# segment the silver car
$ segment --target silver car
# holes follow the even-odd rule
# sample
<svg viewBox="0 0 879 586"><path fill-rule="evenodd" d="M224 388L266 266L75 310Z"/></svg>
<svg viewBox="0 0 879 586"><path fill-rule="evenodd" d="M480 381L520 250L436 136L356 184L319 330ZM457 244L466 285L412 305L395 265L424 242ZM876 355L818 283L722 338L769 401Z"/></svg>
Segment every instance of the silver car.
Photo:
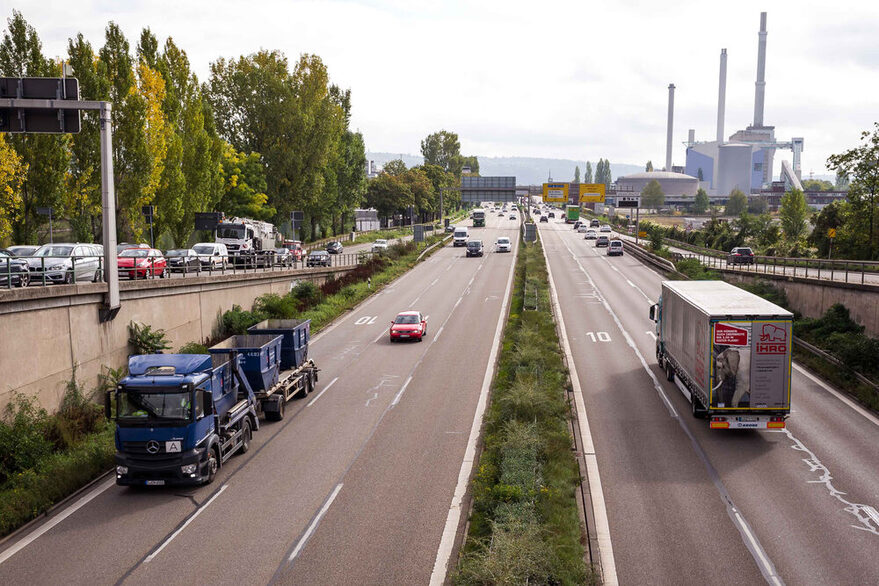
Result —
<svg viewBox="0 0 879 586"><path fill-rule="evenodd" d="M46 283L60 283L67 284L75 282L89 281L96 282L102 280L102 265L103 247L99 245L80 243L58 243L43 245L34 252L33 256L26 258L30 274L30 282L36 284L42 283L44 278Z"/></svg>

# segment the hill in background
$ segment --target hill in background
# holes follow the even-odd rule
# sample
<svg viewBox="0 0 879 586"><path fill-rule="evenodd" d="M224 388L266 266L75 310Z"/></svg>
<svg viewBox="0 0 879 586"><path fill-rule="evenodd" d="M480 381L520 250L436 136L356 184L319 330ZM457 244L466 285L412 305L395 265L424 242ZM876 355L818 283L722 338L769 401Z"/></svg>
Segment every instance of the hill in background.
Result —
<svg viewBox="0 0 879 586"><path fill-rule="evenodd" d="M579 165L581 174L585 172L586 162L564 159L533 158L525 157L485 157L479 156L480 176L516 176L518 185L539 185L546 182L550 172L554 181L567 182L573 181L575 167ZM423 158L417 155L376 152L366 152L367 160L375 161L376 165L382 165L391 160L402 159L405 164L410 167L422 164ZM644 167L639 165L612 163L611 170L614 180L619 176L644 171ZM597 161L592 161L593 170Z"/></svg>

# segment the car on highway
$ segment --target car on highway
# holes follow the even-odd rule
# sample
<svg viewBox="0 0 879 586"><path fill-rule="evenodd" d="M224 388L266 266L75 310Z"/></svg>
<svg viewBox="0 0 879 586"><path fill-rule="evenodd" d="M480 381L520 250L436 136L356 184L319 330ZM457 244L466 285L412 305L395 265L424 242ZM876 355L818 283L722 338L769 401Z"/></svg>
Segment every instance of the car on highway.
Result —
<svg viewBox="0 0 879 586"><path fill-rule="evenodd" d="M548 222L548 217L545 215L541 215L543 216L540 216L539 222Z"/></svg>
<svg viewBox="0 0 879 586"><path fill-rule="evenodd" d="M481 240L469 240L466 244L466 257L476 256L483 257L483 244Z"/></svg>
<svg viewBox="0 0 879 586"><path fill-rule="evenodd" d="M595 246L598 247L605 247L609 246L610 238L604 235L599 235L596 240Z"/></svg>
<svg viewBox="0 0 879 586"><path fill-rule="evenodd" d="M549 218L555 218L555 216L554 212L551 211L547 214Z"/></svg>
<svg viewBox="0 0 879 586"><path fill-rule="evenodd" d="M509 217L510 220L515 220L517 219L517 215L515 214L510 214Z"/></svg>
<svg viewBox="0 0 879 586"><path fill-rule="evenodd" d="M598 238L598 234L595 230L591 228L587 230L585 234L584 239L589 240L594 240Z"/></svg>
<svg viewBox="0 0 879 586"><path fill-rule="evenodd" d="M164 278L167 272L167 261L160 251L156 249L132 248L121 251L117 258L117 265L120 277L124 276L131 279L159 277Z"/></svg>
<svg viewBox="0 0 879 586"><path fill-rule="evenodd" d="M453 233L455 229L455 225L453 224L449 224L449 225L445 227L445 232L448 233Z"/></svg>
<svg viewBox="0 0 879 586"><path fill-rule="evenodd" d="M624 253L623 242L620 240L610 240L607 251L607 256L613 256L618 255L622 256Z"/></svg>
<svg viewBox="0 0 879 586"><path fill-rule="evenodd" d="M727 264L755 264L755 258L752 249L748 247L737 247L732 249L727 259Z"/></svg>
<svg viewBox="0 0 879 586"><path fill-rule="evenodd" d="M167 262L167 268L169 272L182 272L186 273L193 272L200 272L201 268L201 262L197 253L192 249L172 249L167 251L164 255Z"/></svg>
<svg viewBox="0 0 879 586"><path fill-rule="evenodd" d="M502 236L497 238L495 248L496 252L512 252L512 245L509 237Z"/></svg>
<svg viewBox="0 0 879 586"><path fill-rule="evenodd" d="M505 215L505 211L504 210L500 210L499 212L498 210L498 216L503 216Z"/></svg>
<svg viewBox="0 0 879 586"><path fill-rule="evenodd" d="M611 233L612 229L610 225L604 224L605 225L601 225L599 231L602 233Z"/></svg>
<svg viewBox="0 0 879 586"><path fill-rule="evenodd" d="M586 233L590 231L590 230L586 224L581 224L577 229L578 234L579 233Z"/></svg>
<svg viewBox="0 0 879 586"><path fill-rule="evenodd" d="M282 243L282 247L290 251L294 261L302 261L304 254L304 250L303 250L301 241L295 240L284 240Z"/></svg>
<svg viewBox="0 0 879 586"><path fill-rule="evenodd" d="M0 249L0 286L5 287L15 286L16 287L23 287L27 286L30 278L30 274L27 261L22 259L17 258L7 249Z"/></svg>
<svg viewBox="0 0 879 586"><path fill-rule="evenodd" d="M427 333L427 328L426 317L417 311L404 311L397 315L390 325L389 335L391 343L392 341L416 339L420 342Z"/></svg>
<svg viewBox="0 0 879 586"><path fill-rule="evenodd" d="M306 267L314 267L319 266L330 267L332 263L332 260L329 253L325 250L313 250L308 254L306 261Z"/></svg>
<svg viewBox="0 0 879 586"><path fill-rule="evenodd" d="M228 250L225 244L221 243L214 243L207 242L203 243L197 243L191 247L197 253L202 264L202 268L209 270L220 269L226 266L228 262Z"/></svg>
<svg viewBox="0 0 879 586"><path fill-rule="evenodd" d="M326 244L326 251L331 254L341 254L343 251L343 245L339 241L334 241Z"/></svg>
<svg viewBox="0 0 879 586"><path fill-rule="evenodd" d="M292 251L288 248L285 247L275 248L274 260L276 266L288 267L292 267L296 261Z"/></svg>
<svg viewBox="0 0 879 586"><path fill-rule="evenodd" d="M573 227L574 230L578 230L583 223L581 220L578 220L574 222Z"/></svg>
<svg viewBox="0 0 879 586"><path fill-rule="evenodd" d="M38 245L15 245L5 248L6 251L13 256L18 257L27 257L32 256L39 247Z"/></svg>
<svg viewBox="0 0 879 586"><path fill-rule="evenodd" d="M590 227L593 228L599 228L600 226L600 221L596 219L592 219L590 222Z"/></svg>
<svg viewBox="0 0 879 586"><path fill-rule="evenodd" d="M80 243L56 243L43 245L30 257L26 258L30 274L30 282L41 282L44 278L47 283L62 283L67 284L77 281L100 281L102 277L102 265L103 247L99 245Z"/></svg>
<svg viewBox="0 0 879 586"><path fill-rule="evenodd" d="M389 246L388 244L388 240L384 239L378 239L373 242L372 249L372 253L383 253L387 251Z"/></svg>

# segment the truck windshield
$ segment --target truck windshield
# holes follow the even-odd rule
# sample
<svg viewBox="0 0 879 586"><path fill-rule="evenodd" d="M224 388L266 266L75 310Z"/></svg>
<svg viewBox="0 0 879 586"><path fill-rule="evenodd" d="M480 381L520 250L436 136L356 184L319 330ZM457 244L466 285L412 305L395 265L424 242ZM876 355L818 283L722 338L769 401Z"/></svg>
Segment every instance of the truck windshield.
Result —
<svg viewBox="0 0 879 586"><path fill-rule="evenodd" d="M230 224L226 225L222 225L217 227L217 238L234 239L243 239L245 236L245 226L238 224Z"/></svg>
<svg viewBox="0 0 879 586"><path fill-rule="evenodd" d="M167 420L189 420L192 416L192 392L182 390L161 392L152 389L146 390L127 389L117 392L117 415L119 419L148 421Z"/></svg>

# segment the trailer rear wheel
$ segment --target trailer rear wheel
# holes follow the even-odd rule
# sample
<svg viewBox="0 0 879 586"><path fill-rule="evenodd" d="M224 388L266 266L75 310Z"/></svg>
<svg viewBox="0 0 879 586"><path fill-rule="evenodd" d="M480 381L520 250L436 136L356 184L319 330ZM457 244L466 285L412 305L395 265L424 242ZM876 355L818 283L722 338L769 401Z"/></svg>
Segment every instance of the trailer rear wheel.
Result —
<svg viewBox="0 0 879 586"><path fill-rule="evenodd" d="M242 434L242 442L239 451L240 455L246 453L249 449L252 436L251 425L249 419L244 419L243 423Z"/></svg>
<svg viewBox="0 0 879 586"><path fill-rule="evenodd" d="M285 398L280 395L275 395L273 400L276 404L274 409L265 411L265 415L267 420L272 421L278 421L282 420L284 416L285 402Z"/></svg>
<svg viewBox="0 0 879 586"><path fill-rule="evenodd" d="M674 370L672 366L668 363L666 361L666 376L668 381L674 381Z"/></svg>
<svg viewBox="0 0 879 586"><path fill-rule="evenodd" d="M692 414L694 418L700 419L704 418L706 414L706 410L702 407L700 402L695 396L691 396Z"/></svg>

